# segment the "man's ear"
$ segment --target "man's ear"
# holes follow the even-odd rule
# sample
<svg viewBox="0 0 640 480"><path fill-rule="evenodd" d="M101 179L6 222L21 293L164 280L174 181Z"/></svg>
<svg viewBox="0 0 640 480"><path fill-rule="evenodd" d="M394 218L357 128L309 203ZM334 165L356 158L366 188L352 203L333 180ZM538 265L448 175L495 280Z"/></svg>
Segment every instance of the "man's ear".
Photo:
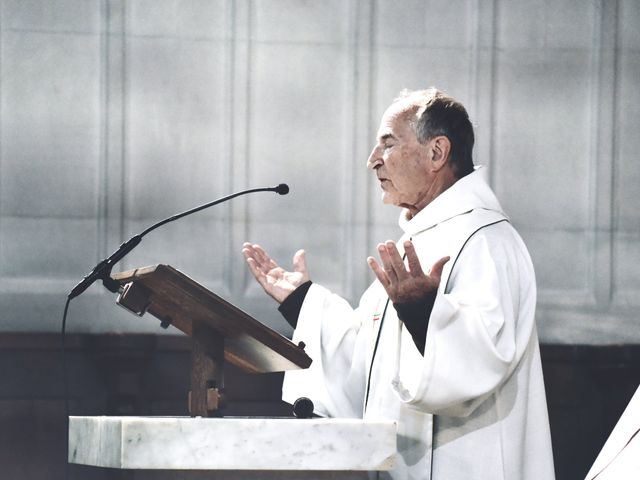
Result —
<svg viewBox="0 0 640 480"><path fill-rule="evenodd" d="M432 138L431 143L431 152L432 168L437 171L444 167L448 162L451 150L451 143L448 137L443 135Z"/></svg>

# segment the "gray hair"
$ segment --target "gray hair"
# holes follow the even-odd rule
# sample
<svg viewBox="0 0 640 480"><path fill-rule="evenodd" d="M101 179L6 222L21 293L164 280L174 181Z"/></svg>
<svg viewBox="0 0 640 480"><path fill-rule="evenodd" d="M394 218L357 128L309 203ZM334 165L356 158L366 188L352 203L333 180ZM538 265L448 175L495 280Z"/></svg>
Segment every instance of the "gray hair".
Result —
<svg viewBox="0 0 640 480"><path fill-rule="evenodd" d="M460 179L474 170L472 152L475 139L472 125L465 107L461 103L445 93L431 86L429 89L413 91L403 90L395 101L408 103L407 111L415 109L415 115L410 120L410 125L416 135L417 140L423 144L438 136L446 136L451 143L450 160L454 175Z"/></svg>

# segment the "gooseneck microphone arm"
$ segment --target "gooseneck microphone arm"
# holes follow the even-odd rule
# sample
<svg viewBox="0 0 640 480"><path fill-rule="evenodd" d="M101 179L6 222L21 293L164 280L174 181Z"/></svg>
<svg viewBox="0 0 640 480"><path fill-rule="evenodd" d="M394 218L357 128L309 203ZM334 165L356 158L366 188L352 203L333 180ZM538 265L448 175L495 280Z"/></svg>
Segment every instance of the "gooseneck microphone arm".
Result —
<svg viewBox="0 0 640 480"><path fill-rule="evenodd" d="M251 189L238 192L199 206L178 214L174 215L155 224L121 244L119 248L107 258L98 263L89 274L84 277L72 290L67 297L71 299L81 294L91 285L97 280L102 280L105 287L114 293L118 291L119 285L117 281L113 280L110 276L112 267L137 246L141 241L144 236L163 225L242 195L258 192L267 191L275 192L281 195L286 195L289 191L289 187L285 184L280 184L275 187L267 187Z"/></svg>

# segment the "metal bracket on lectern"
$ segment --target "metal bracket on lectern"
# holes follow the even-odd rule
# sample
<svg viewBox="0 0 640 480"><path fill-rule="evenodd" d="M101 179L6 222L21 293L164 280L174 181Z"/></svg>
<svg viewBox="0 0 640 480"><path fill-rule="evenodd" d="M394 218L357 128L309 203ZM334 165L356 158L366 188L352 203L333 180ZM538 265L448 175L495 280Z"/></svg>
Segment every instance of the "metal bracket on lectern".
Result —
<svg viewBox="0 0 640 480"><path fill-rule="evenodd" d="M124 285L116 300L117 304L136 315L143 316L150 304L151 291L139 282L132 281Z"/></svg>

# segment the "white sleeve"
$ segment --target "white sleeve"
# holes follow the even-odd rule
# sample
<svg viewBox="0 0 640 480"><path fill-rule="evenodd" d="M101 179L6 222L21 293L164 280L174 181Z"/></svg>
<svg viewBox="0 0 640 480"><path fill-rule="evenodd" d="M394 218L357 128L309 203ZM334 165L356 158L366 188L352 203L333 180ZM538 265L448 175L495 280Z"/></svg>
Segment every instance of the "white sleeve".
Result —
<svg viewBox="0 0 640 480"><path fill-rule="evenodd" d="M305 352L313 359L309 369L286 372L283 387L283 400L292 403L299 397L308 397L314 402L315 412L321 415L335 417L360 417L362 413L362 400L364 393L364 376L362 372L361 362L354 358L360 325L357 311L352 308L347 301L314 283L308 291L302 306L293 338L294 343L305 342Z"/></svg>
<svg viewBox="0 0 640 480"><path fill-rule="evenodd" d="M535 277L529 256L522 241L509 224L502 224L481 230L470 239L461 252L453 269L446 292L439 291L429 320L424 357L414 348L407 348L404 338L394 389L403 402L420 410L435 414L454 416L467 416L508 378L527 348L534 328L535 298Z"/></svg>

